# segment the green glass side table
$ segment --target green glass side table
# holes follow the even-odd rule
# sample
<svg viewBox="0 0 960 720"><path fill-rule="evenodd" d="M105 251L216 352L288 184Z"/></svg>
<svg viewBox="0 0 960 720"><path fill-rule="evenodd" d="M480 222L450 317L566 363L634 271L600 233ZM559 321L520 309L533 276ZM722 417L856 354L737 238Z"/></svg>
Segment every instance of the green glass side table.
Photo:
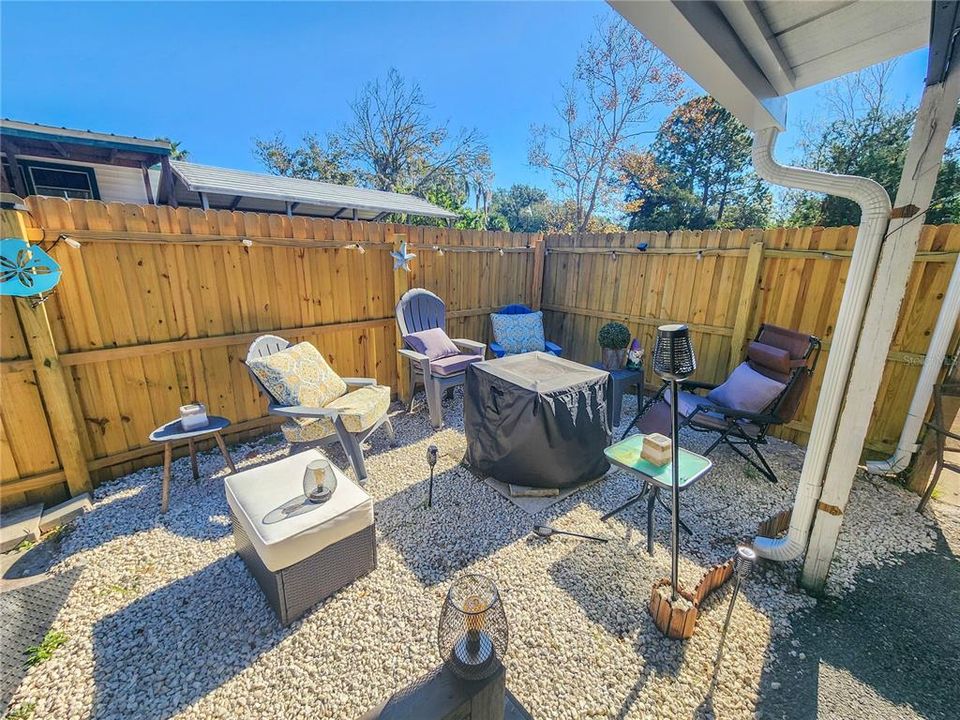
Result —
<svg viewBox="0 0 960 720"><path fill-rule="evenodd" d="M636 434L606 448L604 452L610 463L637 477L644 484L641 491L613 510L600 518L605 521L645 498L647 499L647 547L649 555L653 553L654 512L657 502L670 512L670 509L659 496L661 490L672 491L672 462L661 466L654 465L641 457L644 434ZM680 448L680 459L679 486L681 491L693 484L712 468L712 461L705 457L684 449ZM691 530L680 520L679 526L688 534L692 534Z"/></svg>

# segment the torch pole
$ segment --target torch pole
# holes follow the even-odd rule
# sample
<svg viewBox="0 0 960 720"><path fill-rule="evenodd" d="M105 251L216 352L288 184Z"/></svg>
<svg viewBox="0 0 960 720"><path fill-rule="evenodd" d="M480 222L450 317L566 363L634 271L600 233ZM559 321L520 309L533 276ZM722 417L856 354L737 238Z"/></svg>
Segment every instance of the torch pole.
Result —
<svg viewBox="0 0 960 720"><path fill-rule="evenodd" d="M679 553L679 532L680 492L679 483L680 479L679 466L680 451L679 442L679 411L678 383L675 379L671 379L671 404L672 458L672 495L671 576L671 601L676 601L677 597Z"/></svg>

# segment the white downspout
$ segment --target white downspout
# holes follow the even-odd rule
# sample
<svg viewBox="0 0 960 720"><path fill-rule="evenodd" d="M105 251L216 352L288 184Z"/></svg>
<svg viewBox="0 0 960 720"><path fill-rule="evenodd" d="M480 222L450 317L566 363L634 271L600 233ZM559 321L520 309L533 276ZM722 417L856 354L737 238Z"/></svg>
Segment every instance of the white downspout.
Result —
<svg viewBox="0 0 960 720"><path fill-rule="evenodd" d="M931 398L933 389L943 365L951 338L960 315L960 259L955 265L930 342L925 359L896 449L891 457L880 461L867 461L866 466L869 473L879 475L897 474L907 469L915 452L919 449L918 440Z"/></svg>
<svg viewBox="0 0 960 720"><path fill-rule="evenodd" d="M788 561L801 555L805 549L835 436L836 427L881 249L891 210L890 198L881 185L867 178L832 174L778 164L773 157L773 149L780 130L769 128L756 132L751 155L759 177L775 184L843 197L858 203L861 209L861 220L851 260L812 427L788 533L781 539L758 537L754 539L754 548L761 557L779 561Z"/></svg>

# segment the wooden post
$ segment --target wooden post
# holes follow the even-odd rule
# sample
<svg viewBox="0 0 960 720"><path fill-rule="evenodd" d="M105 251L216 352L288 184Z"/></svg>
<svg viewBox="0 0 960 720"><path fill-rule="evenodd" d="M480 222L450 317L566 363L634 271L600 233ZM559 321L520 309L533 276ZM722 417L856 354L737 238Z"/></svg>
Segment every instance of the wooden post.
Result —
<svg viewBox="0 0 960 720"><path fill-rule="evenodd" d="M16 298L14 303L32 358L40 392L60 460L71 495L77 495L92 489L86 458L80 441L80 426L75 417L70 393L53 339L45 304L33 304L32 298ZM25 222L25 214L19 211L3 210L3 232L5 236L27 239L30 234Z"/></svg>
<svg viewBox="0 0 960 720"><path fill-rule="evenodd" d="M749 248L740 296L738 302L731 341L728 374L738 365L742 362L743 352L750 329L755 298L759 287L761 273L763 262L764 244L761 240L752 242Z"/></svg>
<svg viewBox="0 0 960 720"><path fill-rule="evenodd" d="M539 233L533 245L534 249L534 262L531 295L531 307L534 311L540 310L542 301L542 293L545 265L545 245L543 233Z"/></svg>
<svg viewBox="0 0 960 720"><path fill-rule="evenodd" d="M150 179L148 166L145 162L141 162L141 167L147 203L151 205L155 204L153 191Z"/></svg>
<svg viewBox="0 0 960 720"><path fill-rule="evenodd" d="M407 371L407 360L398 354L397 369L398 373L396 386L399 398L406 398L410 389L409 373ZM403 294L410 289L410 273L401 268L393 271L394 291L394 307L398 303ZM393 250L399 252L402 244L408 240L407 234L393 234ZM398 349L404 347L404 342L399 329L399 325L395 323L396 345Z"/></svg>

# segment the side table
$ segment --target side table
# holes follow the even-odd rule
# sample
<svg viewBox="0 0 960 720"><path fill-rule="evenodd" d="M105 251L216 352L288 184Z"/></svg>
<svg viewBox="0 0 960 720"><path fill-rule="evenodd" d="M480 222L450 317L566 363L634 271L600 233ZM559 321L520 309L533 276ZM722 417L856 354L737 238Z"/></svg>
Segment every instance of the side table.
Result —
<svg viewBox="0 0 960 720"><path fill-rule="evenodd" d="M610 375L607 392L607 418L612 434L615 427L620 425L623 393L631 386L635 384L638 406L642 405L644 381L644 369L642 367L636 370L624 368L612 371L608 371ZM604 369L601 362L592 364L593 368Z"/></svg>
<svg viewBox="0 0 960 720"><path fill-rule="evenodd" d="M208 416L209 421L206 426L189 431L184 430L179 419L174 420L163 425L152 432L149 437L150 441L164 444L164 464L161 495L161 513L165 513L168 507L173 443L185 440L188 442L194 480L199 479L199 473L196 454L195 440L210 435L214 437L227 465L233 473L237 471L227 449L221 433L226 428L231 424L227 418L216 416Z"/></svg>
<svg viewBox="0 0 960 720"><path fill-rule="evenodd" d="M644 434L637 434L616 443L605 449L605 454L610 463L624 470L643 482L642 490L615 509L602 516L601 520L605 521L614 515L645 498L647 499L647 547L649 555L653 554L654 512L657 501L669 511L670 509L659 498L660 490L672 490L672 463L660 466L654 465L641 457ZM705 475L712 467L712 461L705 457L680 447L679 487L681 491ZM689 528L678 519L679 526L688 534L692 534Z"/></svg>

